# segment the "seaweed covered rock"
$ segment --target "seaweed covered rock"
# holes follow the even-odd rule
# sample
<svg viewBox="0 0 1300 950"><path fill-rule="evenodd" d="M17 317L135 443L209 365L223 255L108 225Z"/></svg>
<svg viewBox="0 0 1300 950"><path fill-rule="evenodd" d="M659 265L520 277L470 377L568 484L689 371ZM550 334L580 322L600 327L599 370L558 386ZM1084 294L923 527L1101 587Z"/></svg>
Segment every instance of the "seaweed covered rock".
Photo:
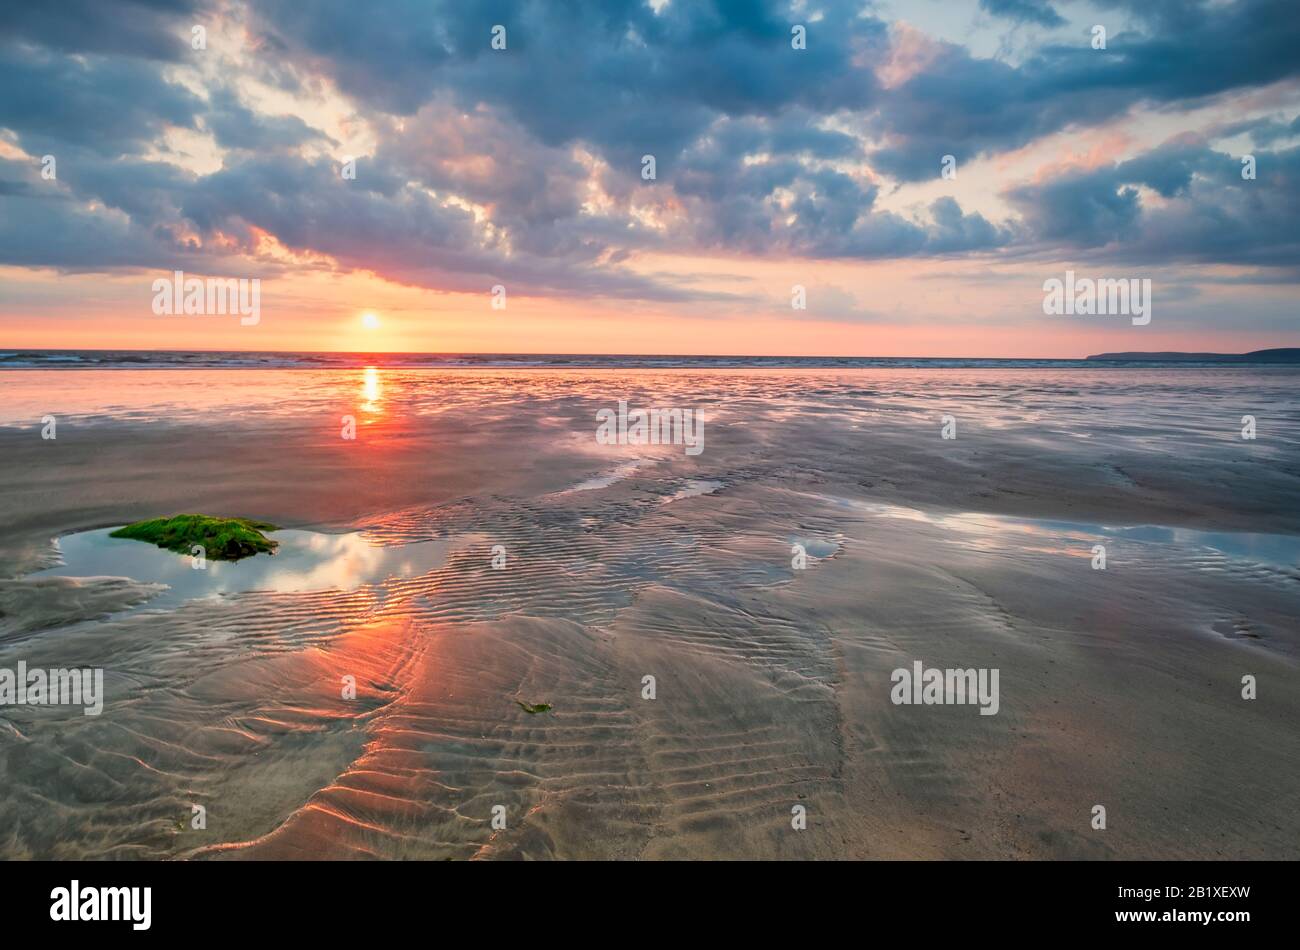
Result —
<svg viewBox="0 0 1300 950"><path fill-rule="evenodd" d="M182 514L171 517L146 520L127 525L111 533L111 537L144 541L178 553L191 554L194 545L201 545L208 559L234 561L261 553L274 553L277 544L261 532L277 530L277 526L264 522L238 518L221 518L196 514Z"/></svg>

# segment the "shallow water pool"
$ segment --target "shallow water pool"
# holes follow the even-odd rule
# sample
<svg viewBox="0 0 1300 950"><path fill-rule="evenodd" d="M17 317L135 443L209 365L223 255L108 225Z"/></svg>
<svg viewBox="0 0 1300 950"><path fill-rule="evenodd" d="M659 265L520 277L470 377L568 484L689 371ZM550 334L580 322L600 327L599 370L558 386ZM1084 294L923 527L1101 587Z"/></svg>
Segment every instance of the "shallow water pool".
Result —
<svg viewBox="0 0 1300 950"><path fill-rule="evenodd" d="M325 590L349 590L395 577L417 577L441 566L446 559L451 543L438 540L390 546L375 545L359 532L337 534L287 529L266 533L280 545L274 554L261 554L236 561L207 560L199 569L191 557L135 540L109 537L115 527L66 535L54 540L64 563L36 573L31 577L127 577L140 582L165 584L169 589L148 604L153 608L196 598L255 591L294 592Z"/></svg>

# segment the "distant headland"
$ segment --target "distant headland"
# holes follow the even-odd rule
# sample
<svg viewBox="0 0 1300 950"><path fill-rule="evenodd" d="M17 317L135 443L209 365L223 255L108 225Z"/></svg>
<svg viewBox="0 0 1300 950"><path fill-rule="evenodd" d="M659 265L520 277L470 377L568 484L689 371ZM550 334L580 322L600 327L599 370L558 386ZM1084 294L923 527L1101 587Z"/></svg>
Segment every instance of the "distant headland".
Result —
<svg viewBox="0 0 1300 950"><path fill-rule="evenodd" d="M1151 361L1249 363L1300 363L1300 348L1273 348L1238 354L1176 352L1128 352L1106 353L1087 356L1086 360L1107 361Z"/></svg>

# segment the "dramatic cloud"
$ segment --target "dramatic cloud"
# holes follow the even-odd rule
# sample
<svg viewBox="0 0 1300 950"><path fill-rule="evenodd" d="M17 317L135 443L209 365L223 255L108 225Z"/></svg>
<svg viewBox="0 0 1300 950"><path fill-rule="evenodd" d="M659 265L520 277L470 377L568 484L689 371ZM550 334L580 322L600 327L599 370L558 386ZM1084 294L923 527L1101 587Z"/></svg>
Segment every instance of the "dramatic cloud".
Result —
<svg viewBox="0 0 1300 950"><path fill-rule="evenodd" d="M909 182L932 177L940 156L950 153L961 160L1018 149L1036 138L1068 128L1107 123L1142 104L1191 106L1208 96L1300 77L1300 21L1290 0L1241 0L1233 4L1181 3L1176 17L1168 5L1155 4L1148 15L1160 22L1150 33L1110 32L1105 50L1093 49L1084 34L1074 45L1048 44L1018 67L998 60L976 58L963 48L946 43L923 71L896 88L882 102L874 127L889 144L871 155L879 170Z"/></svg>
<svg viewBox="0 0 1300 950"><path fill-rule="evenodd" d="M1199 145L1172 144L1104 169L1062 176L1045 184L1016 188L1010 196L1023 210L1025 219L1038 238L1070 249L1108 248L1111 259L1141 263L1183 261L1292 267L1300 260L1300 147L1278 152L1258 152L1255 156L1257 180L1243 179L1240 159ZM1140 193L1143 186L1156 196L1144 203Z"/></svg>
<svg viewBox="0 0 1300 950"><path fill-rule="evenodd" d="M110 157L143 151L170 127L192 128L205 103L186 88L164 81L157 65L132 59L72 58L47 50L33 51L0 45L0 86L5 90L0 100L0 126L17 132L24 147L36 153L51 152L67 146L85 148Z"/></svg>
<svg viewBox="0 0 1300 950"><path fill-rule="evenodd" d="M992 57L880 17L861 3L508 2L488 8L462 3L260 0L8 5L0 23L0 264L84 270L150 267L337 269L440 291L475 290L503 281L525 294L692 302L726 298L687 275L637 264L650 255L842 260L1120 254L1133 263L1216 262L1291 269L1295 256L1300 21L1289 0L1194 2L1106 0L1091 10L1031 0L980 0L981 22L1046 38L1015 58ZM1170 128L1162 143L1125 146L1121 156L1086 163L1042 156L993 188L940 178L944 155L961 167L1027 154L1050 136L1069 136L1085 154L1108 127L1140 113ZM1259 96L1254 115L1215 125L1191 117L1225 96ZM1252 142L1259 175L1244 180L1239 159L1214 143L1235 135ZM1086 22L1071 18L1097 9L1112 23L1106 50L1093 49ZM47 154L57 160L57 178L40 174ZM503 50L491 45L497 24L505 26ZM190 43L194 26L204 27L206 43Z"/></svg>

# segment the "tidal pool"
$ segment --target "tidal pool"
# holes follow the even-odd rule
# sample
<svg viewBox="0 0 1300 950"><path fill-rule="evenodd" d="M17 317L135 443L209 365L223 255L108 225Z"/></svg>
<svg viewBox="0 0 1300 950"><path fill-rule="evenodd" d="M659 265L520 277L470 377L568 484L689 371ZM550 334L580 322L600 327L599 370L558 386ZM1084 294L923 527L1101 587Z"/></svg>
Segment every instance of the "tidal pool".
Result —
<svg viewBox="0 0 1300 950"><path fill-rule="evenodd" d="M140 582L165 584L169 589L149 602L148 607L165 606L196 598L255 591L296 592L337 589L349 590L395 577L418 577L444 564L452 543L441 540L386 546L376 545L359 533L332 534L288 529L266 533L279 544L275 554L261 554L236 561L207 560L202 568L195 567L193 558L135 540L109 537L116 527L65 535L54 540L64 563L30 575L34 578L56 576L85 577L127 577Z"/></svg>

